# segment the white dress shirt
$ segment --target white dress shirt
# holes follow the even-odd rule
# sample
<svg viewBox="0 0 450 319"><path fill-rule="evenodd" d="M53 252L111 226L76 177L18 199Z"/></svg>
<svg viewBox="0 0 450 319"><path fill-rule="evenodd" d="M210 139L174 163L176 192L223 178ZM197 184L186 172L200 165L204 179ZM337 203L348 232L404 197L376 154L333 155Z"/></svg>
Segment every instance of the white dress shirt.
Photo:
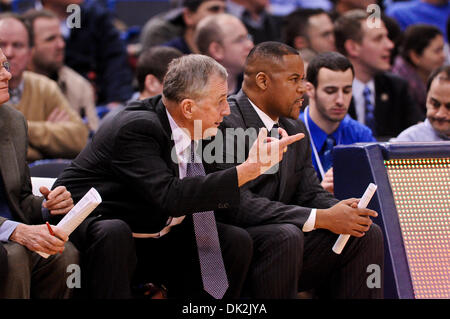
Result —
<svg viewBox="0 0 450 319"><path fill-rule="evenodd" d="M249 99L248 99L250 103L264 124L268 131L269 133L271 129L272 129L274 124L278 122L274 121L266 114L261 110ZM311 211L310 215L304 225L302 229L303 232L308 232L314 230L315 223L316 217L316 210L318 209L313 208Z"/></svg>
<svg viewBox="0 0 450 319"><path fill-rule="evenodd" d="M353 81L352 89L353 91L353 96L355 104L355 109L358 122L365 124L365 99L363 93L366 86L368 86L371 92L370 99L374 107L375 105L375 84L373 79L366 83L362 82L355 77Z"/></svg>
<svg viewBox="0 0 450 319"><path fill-rule="evenodd" d="M186 176L187 167L187 163L190 158L190 151L191 139L189 135L181 128L177 125L175 121L170 114L166 108L166 113L168 118L172 133L172 138L174 142L175 146L175 155L172 151L172 160L178 164L179 174L179 178L182 179ZM179 224L184 220L185 216L181 216L179 217L169 217L169 218L166 224L167 226L163 228L160 232L152 234L142 233L133 233L133 237L138 238L157 238L162 236L168 233L172 227ZM176 155L176 158L173 156Z"/></svg>

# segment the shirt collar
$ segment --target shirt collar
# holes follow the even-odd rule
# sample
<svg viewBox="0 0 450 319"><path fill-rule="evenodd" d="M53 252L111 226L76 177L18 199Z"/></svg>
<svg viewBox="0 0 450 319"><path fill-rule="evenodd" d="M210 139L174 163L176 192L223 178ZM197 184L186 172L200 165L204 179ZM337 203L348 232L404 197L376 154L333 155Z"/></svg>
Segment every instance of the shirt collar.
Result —
<svg viewBox="0 0 450 319"><path fill-rule="evenodd" d="M250 103L262 121L269 132L270 132L273 127L277 122L272 120L271 118L260 109L249 99L248 99Z"/></svg>
<svg viewBox="0 0 450 319"><path fill-rule="evenodd" d="M306 113L310 135L312 139L317 150L318 151L320 152L327 138L327 133L320 128L311 118L309 114L309 112L310 106L308 106L306 110L308 111L303 114L305 114ZM337 144L338 142L339 144L340 137L340 133L342 125L342 122L346 121L348 115L346 115L346 116L341 122L336 130L331 134L334 138Z"/></svg>
<svg viewBox="0 0 450 319"><path fill-rule="evenodd" d="M450 140L450 138L446 135L440 132L435 130L431 124L431 123L427 117L424 122L424 124L429 130L434 131L436 135L440 138L444 140Z"/></svg>
<svg viewBox="0 0 450 319"><path fill-rule="evenodd" d="M10 103L15 105L19 103L23 94L24 86L24 80L22 76L22 79L20 83L17 88L13 89L9 89L10 99Z"/></svg>
<svg viewBox="0 0 450 319"><path fill-rule="evenodd" d="M174 141L176 152L179 162L186 163L190 160L190 151L191 139L188 133L184 129L179 127L173 118L170 114L166 108L166 113L168 118L172 133L172 140ZM195 148L197 145L197 140L195 143Z"/></svg>
<svg viewBox="0 0 450 319"><path fill-rule="evenodd" d="M353 95L358 97L359 98L363 98L363 92L365 87L368 86L371 92L371 96L373 97L375 93L375 85L374 80L373 78L366 83L364 83L355 77L353 81L352 90L353 88Z"/></svg>

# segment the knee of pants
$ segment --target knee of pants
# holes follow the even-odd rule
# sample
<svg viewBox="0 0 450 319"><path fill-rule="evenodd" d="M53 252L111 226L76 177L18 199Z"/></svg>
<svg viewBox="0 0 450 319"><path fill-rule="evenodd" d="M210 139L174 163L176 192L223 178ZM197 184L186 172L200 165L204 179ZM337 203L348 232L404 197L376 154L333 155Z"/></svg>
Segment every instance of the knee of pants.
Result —
<svg viewBox="0 0 450 319"><path fill-rule="evenodd" d="M296 226L292 224L274 224L270 225L265 225L266 230L262 233L264 234L262 238L260 237L258 248L260 250L273 249L280 252L294 252L299 253L299 257L303 254L304 240L304 236L302 231Z"/></svg>
<svg viewBox="0 0 450 319"><path fill-rule="evenodd" d="M276 225L278 233L273 236L273 240L278 242L284 245L288 245L296 249L303 249L303 245L304 237L303 232L296 226L292 224L280 224Z"/></svg>
<svg viewBox="0 0 450 319"><path fill-rule="evenodd" d="M233 238L232 249L236 252L242 256L245 256L250 258L250 260L253 253L253 241L249 233L244 229L237 227L236 226L233 232Z"/></svg>
<svg viewBox="0 0 450 319"><path fill-rule="evenodd" d="M19 244L11 242L7 244L8 257L8 278L16 280L25 280L29 281L31 277L31 252L25 247Z"/></svg>
<svg viewBox="0 0 450 319"><path fill-rule="evenodd" d="M65 266L66 267L69 265L74 264L79 265L80 255L79 257L79 252L75 246L70 242L66 242L65 247L63 252L60 256L61 264Z"/></svg>
<svg viewBox="0 0 450 319"><path fill-rule="evenodd" d="M97 242L102 242L102 244L106 244L115 245L118 243L121 245L133 245L132 232L129 226L124 221L117 219L112 219L110 220L102 220L96 221L91 224L89 228L89 237L93 240Z"/></svg>

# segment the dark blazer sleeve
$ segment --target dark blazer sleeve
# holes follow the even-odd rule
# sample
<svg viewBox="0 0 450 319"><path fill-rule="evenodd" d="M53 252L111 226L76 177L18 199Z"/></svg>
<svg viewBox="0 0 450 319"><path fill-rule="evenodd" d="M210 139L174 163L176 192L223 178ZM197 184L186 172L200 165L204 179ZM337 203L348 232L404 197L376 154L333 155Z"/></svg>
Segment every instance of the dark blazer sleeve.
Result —
<svg viewBox="0 0 450 319"><path fill-rule="evenodd" d="M279 198L274 198L273 183L277 182L273 175L263 175L241 187L240 203L239 208L218 213L217 219L239 226L244 227L266 224L281 223L290 223L302 228L311 213L312 208L321 208L329 207L337 201L319 185L314 169L307 151L308 147L304 140L290 145L283 158L280 169L287 170L288 178L284 194ZM222 122L221 129L227 142L224 143L224 163L214 165L215 170L225 169L240 163L237 147L239 142L235 136L226 135L227 129L240 127L245 129L245 124L236 108L232 106L232 114ZM245 147L245 157L247 157L252 141L247 141ZM229 162L230 157L235 159L234 163ZM227 140L231 138L235 140L232 142ZM228 146L233 145L234 150ZM288 165L284 169L283 165Z"/></svg>
<svg viewBox="0 0 450 319"><path fill-rule="evenodd" d="M174 172L174 168L179 169L172 159L169 141L165 138L159 125L148 119L139 119L121 127L116 137L111 164L113 173L121 179L142 198L152 197L152 201L170 216L180 216L185 214L216 209L226 207L237 206L239 202L239 192L236 168L232 168L205 176L187 177L181 180Z"/></svg>

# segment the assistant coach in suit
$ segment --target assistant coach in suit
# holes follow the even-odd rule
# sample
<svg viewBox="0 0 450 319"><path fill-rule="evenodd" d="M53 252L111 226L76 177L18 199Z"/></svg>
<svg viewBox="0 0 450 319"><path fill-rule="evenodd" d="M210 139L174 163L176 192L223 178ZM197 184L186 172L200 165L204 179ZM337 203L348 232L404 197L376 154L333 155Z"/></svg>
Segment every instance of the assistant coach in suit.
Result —
<svg viewBox="0 0 450 319"><path fill-rule="evenodd" d="M73 206L73 202L69 192L62 185L51 192L43 186L39 189L44 196L33 196L28 166L26 161L27 147L27 129L26 120L20 112L6 105L1 105L9 100L8 87L8 82L11 77L9 64L0 48L0 298L12 298L16 299L29 298L69 298L74 291L67 286L66 281L68 276L67 267L72 264L78 264L78 252L71 243L67 242L68 238L67 234L56 226L52 226L56 236L52 236L44 223L50 215L67 213ZM38 255L38 251L52 255L45 259Z"/></svg>
<svg viewBox="0 0 450 319"><path fill-rule="evenodd" d="M250 294L259 298L295 298L299 290L315 288L318 295L335 298L382 298L382 289L369 289L366 284L368 264L376 264L383 268L383 244L382 233L377 225L372 225L369 216L376 216L376 212L368 209L356 209L357 199L349 199L339 202L321 187L315 171L312 165L310 143L307 137L290 147L284 155L277 171L260 177L241 189L241 203L238 210L217 215L218 220L245 228L254 240L254 256L249 270ZM266 42L255 46L247 58L242 89L237 95L229 97L231 115L225 118L220 127L224 135L229 128L255 129L266 128L270 131L276 123L289 134L306 133L305 125L297 120L302 103L302 97L305 91L303 61L297 50L279 42ZM340 256L331 251L338 234L352 234L351 239ZM225 148L225 157L237 151ZM297 227L286 230L282 227L290 224ZM229 164L220 164L218 168L227 168ZM234 144L227 141L225 146ZM288 247L282 245L289 241Z"/></svg>
<svg viewBox="0 0 450 319"><path fill-rule="evenodd" d="M239 187L260 175L264 170L260 161L255 157L256 143L249 159L239 166L204 176L187 176L187 164L182 157L190 152L192 142L216 134L218 125L228 113L226 70L212 58L200 55L189 55L173 60L170 64L163 85L163 94L149 99L134 102L122 111L102 124L92 141L62 174L56 184L65 184L76 200L92 186L98 190L103 200L94 213L101 214L103 218L118 218L127 222L134 234L138 257L138 268L144 269L150 274L168 284L169 297L207 297L201 287L201 280L192 223L192 213L208 211L239 205ZM224 262L228 277L229 288L225 297L239 297L252 253L252 244L249 234L239 227L218 223L217 228ZM300 134L264 144L274 150L283 150L288 144L300 139L304 135ZM262 133L258 141L265 139ZM199 123L200 129L195 128Z"/></svg>

